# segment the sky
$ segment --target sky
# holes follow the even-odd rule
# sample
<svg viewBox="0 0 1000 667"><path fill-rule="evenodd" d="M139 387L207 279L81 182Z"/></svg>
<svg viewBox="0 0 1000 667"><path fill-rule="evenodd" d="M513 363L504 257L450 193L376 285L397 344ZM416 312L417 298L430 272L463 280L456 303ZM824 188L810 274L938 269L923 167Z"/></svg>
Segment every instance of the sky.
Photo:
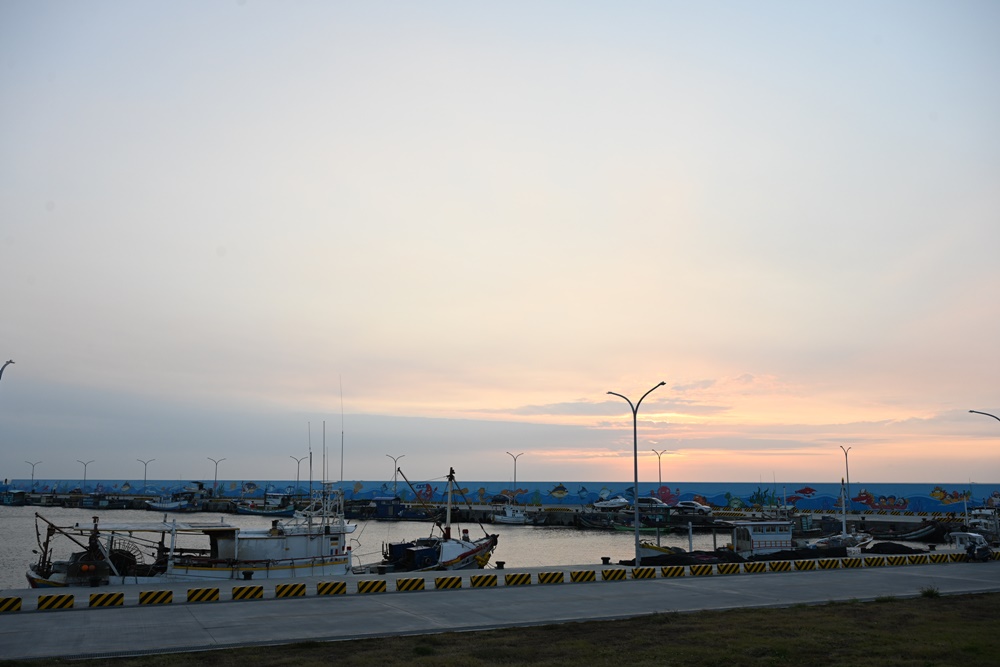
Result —
<svg viewBox="0 0 1000 667"><path fill-rule="evenodd" d="M1000 482L1000 421L968 411L1000 412L1000 5L989 0L625 2L133 2L2 0L0 4L0 360L13 360L0 377L0 476L63 479L187 479L295 479L313 451L314 478L388 480L396 464L414 479L505 480L550 480L631 481L636 458L641 481L805 481Z"/></svg>

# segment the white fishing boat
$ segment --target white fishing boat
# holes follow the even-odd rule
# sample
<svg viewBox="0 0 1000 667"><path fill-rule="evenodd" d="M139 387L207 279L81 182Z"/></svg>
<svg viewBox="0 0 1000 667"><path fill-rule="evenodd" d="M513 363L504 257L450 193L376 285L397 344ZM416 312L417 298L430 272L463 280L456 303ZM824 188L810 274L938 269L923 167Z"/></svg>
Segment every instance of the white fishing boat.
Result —
<svg viewBox="0 0 1000 667"><path fill-rule="evenodd" d="M732 527L732 542L733 550L742 557L747 558L790 550L794 548L792 537L793 522L786 520L760 520L758 521L734 521L730 523Z"/></svg>
<svg viewBox="0 0 1000 667"><path fill-rule="evenodd" d="M351 572L351 549L346 538L357 526L345 522L342 513L342 494L324 487L309 513L283 521L275 519L267 529L243 529L224 522L169 521L120 523L102 522L95 516L92 523L58 526L36 513L39 554L38 561L30 565L26 574L30 587L97 586L115 584L141 584L165 581L241 580L341 575ZM57 539L63 537L74 551L62 559L54 558ZM44 540L40 529L44 523Z"/></svg>
<svg viewBox="0 0 1000 667"><path fill-rule="evenodd" d="M593 502L593 506L596 510L603 511L618 511L630 508L631 506L631 501L621 496L615 496L613 497Z"/></svg>
<svg viewBox="0 0 1000 667"><path fill-rule="evenodd" d="M493 523L513 525L523 525L528 523L528 517L524 507L518 506L509 503L495 507L492 516Z"/></svg>
<svg viewBox="0 0 1000 667"><path fill-rule="evenodd" d="M383 561L373 568L381 572L409 572L439 570L453 570L483 568L487 565L498 542L498 535L487 533L483 528L484 538L471 539L467 529L461 529L461 538L453 538L451 530L452 498L455 485L455 471L450 468L448 476L447 501L444 525L435 524L430 536L409 541L389 543L383 545ZM404 479L409 483L404 474Z"/></svg>

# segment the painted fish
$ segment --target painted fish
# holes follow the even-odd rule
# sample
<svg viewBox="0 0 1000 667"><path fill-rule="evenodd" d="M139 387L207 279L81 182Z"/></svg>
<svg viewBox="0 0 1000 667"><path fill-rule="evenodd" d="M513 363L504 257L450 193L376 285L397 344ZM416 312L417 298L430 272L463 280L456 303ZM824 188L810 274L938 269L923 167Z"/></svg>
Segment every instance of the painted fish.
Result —
<svg viewBox="0 0 1000 667"><path fill-rule="evenodd" d="M799 494L806 496L811 496L816 493L816 489L807 486L803 488L795 491L794 493Z"/></svg>
<svg viewBox="0 0 1000 667"><path fill-rule="evenodd" d="M569 494L569 490L565 486L560 483L553 488L549 493L549 495L558 499L564 498Z"/></svg>

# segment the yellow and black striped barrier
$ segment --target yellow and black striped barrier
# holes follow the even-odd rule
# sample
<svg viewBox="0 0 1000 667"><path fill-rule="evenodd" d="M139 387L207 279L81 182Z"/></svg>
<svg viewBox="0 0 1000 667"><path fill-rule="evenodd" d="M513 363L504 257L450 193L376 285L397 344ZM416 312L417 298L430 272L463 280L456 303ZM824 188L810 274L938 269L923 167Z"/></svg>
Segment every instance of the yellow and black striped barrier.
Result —
<svg viewBox="0 0 1000 667"><path fill-rule="evenodd" d="M592 582L596 582L596 573L592 570L584 570L580 571L570 571L570 581L574 583Z"/></svg>
<svg viewBox="0 0 1000 667"><path fill-rule="evenodd" d="M907 560L908 564L926 564L930 562L927 554L912 554L907 556Z"/></svg>
<svg viewBox="0 0 1000 667"><path fill-rule="evenodd" d="M862 558L856 557L849 557L841 560L842 567L846 569L854 569L862 567L863 562Z"/></svg>
<svg viewBox="0 0 1000 667"><path fill-rule="evenodd" d="M937 553L933 554L928 554L929 562L938 564L947 563L950 561L949 554Z"/></svg>
<svg viewBox="0 0 1000 667"><path fill-rule="evenodd" d="M482 574L478 575L474 574L470 576L470 584L472 588L493 587L497 586L497 574Z"/></svg>
<svg viewBox="0 0 1000 667"><path fill-rule="evenodd" d="M713 574L713 565L709 564L697 564L689 566L690 572L692 576L709 576Z"/></svg>
<svg viewBox="0 0 1000 667"><path fill-rule="evenodd" d="M37 610L70 609L74 607L74 596L71 594L49 594L45 595L40 595L37 600Z"/></svg>
<svg viewBox="0 0 1000 667"><path fill-rule="evenodd" d="M950 556L951 562L966 562L968 556L964 553L951 553Z"/></svg>
<svg viewBox="0 0 1000 667"><path fill-rule="evenodd" d="M506 586L531 585L531 577L530 573L507 573L504 579Z"/></svg>
<svg viewBox="0 0 1000 667"><path fill-rule="evenodd" d="M459 576L446 576L444 577L436 577L434 581L435 583L435 589L460 589L462 586L462 578Z"/></svg>
<svg viewBox="0 0 1000 667"><path fill-rule="evenodd" d="M740 573L740 563L718 563L718 573L723 575L738 574Z"/></svg>
<svg viewBox="0 0 1000 667"><path fill-rule="evenodd" d="M743 573L763 573L767 571L767 562L747 562L743 564Z"/></svg>
<svg viewBox="0 0 1000 667"><path fill-rule="evenodd" d="M250 585L248 586L234 586L232 589L232 600L257 599L263 599L263 586L259 585Z"/></svg>
<svg viewBox="0 0 1000 667"><path fill-rule="evenodd" d="M816 561L812 559L805 559L801 560L794 560L794 566L796 571L810 571L816 569Z"/></svg>
<svg viewBox="0 0 1000 667"><path fill-rule="evenodd" d="M833 558L827 559L821 559L817 561L818 568L825 570L832 569L836 569L840 568L841 562L839 559Z"/></svg>
<svg viewBox="0 0 1000 667"><path fill-rule="evenodd" d="M676 578L685 576L685 567L680 565L674 565L670 566L661 566L661 575L666 578Z"/></svg>
<svg viewBox="0 0 1000 667"><path fill-rule="evenodd" d="M112 593L92 593L89 597L89 607L115 607L124 605L124 592L114 592Z"/></svg>
<svg viewBox="0 0 1000 667"><path fill-rule="evenodd" d="M304 597L306 594L306 583L287 583L285 584L277 584L275 587L275 598Z"/></svg>
<svg viewBox="0 0 1000 667"><path fill-rule="evenodd" d="M357 587L357 592L361 594L380 593L384 593L387 589L385 579L379 580L363 580L358 582Z"/></svg>
<svg viewBox="0 0 1000 667"><path fill-rule="evenodd" d="M774 572L787 572L791 571L791 561L771 561L768 563L769 567L769 571Z"/></svg>
<svg viewBox="0 0 1000 667"><path fill-rule="evenodd" d="M347 593L347 586L346 582L340 581L335 581L333 582L319 582L317 585L317 595L321 596L338 595L343 595Z"/></svg>
<svg viewBox="0 0 1000 667"><path fill-rule="evenodd" d="M623 569L618 568L614 569L602 569L602 579L605 581L622 581L626 579L626 571Z"/></svg>
<svg viewBox="0 0 1000 667"><path fill-rule="evenodd" d="M425 590L425 580L422 578L396 578L396 591L420 591Z"/></svg>
<svg viewBox="0 0 1000 667"><path fill-rule="evenodd" d="M173 592L169 590L160 590L156 591L141 591L139 595L139 605L165 604L171 604L173 599Z"/></svg>
<svg viewBox="0 0 1000 667"><path fill-rule="evenodd" d="M20 611L22 607L22 598L18 597L0 597L0 613L5 612L9 612Z"/></svg>
<svg viewBox="0 0 1000 667"><path fill-rule="evenodd" d="M632 569L632 579L656 579L656 567L637 567Z"/></svg>
<svg viewBox="0 0 1000 667"><path fill-rule="evenodd" d="M204 602L217 601L220 599L219 588L196 588L187 590L187 602Z"/></svg>
<svg viewBox="0 0 1000 667"><path fill-rule="evenodd" d="M538 573L538 584L559 584L564 583L564 575L562 571L547 571Z"/></svg>
<svg viewBox="0 0 1000 667"><path fill-rule="evenodd" d="M898 555L891 555L885 557L886 564L890 566L901 566L907 564L907 560L906 556Z"/></svg>
<svg viewBox="0 0 1000 667"><path fill-rule="evenodd" d="M881 556L865 556L863 559L865 567L881 567L885 566L886 562L885 557Z"/></svg>

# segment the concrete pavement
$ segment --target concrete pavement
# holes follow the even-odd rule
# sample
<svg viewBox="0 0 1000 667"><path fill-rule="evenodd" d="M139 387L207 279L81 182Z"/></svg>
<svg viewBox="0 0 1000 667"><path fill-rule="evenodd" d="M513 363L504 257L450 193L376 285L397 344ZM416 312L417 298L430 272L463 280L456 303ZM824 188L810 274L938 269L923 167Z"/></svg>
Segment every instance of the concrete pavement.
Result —
<svg viewBox="0 0 1000 667"><path fill-rule="evenodd" d="M192 584L155 587L174 591L175 603L137 606L138 587L77 588L54 591L15 591L24 595L22 611L0 612L0 659L104 657L262 645L277 645L305 641L329 641L623 618L654 613L871 600L882 596L914 597L930 587L945 595L1000 591L1000 562L959 563L701 576L660 577L646 579L602 580L601 569L591 566L455 573L427 573L428 589L436 577L461 577L461 587L444 590L388 591L357 594L357 583L374 577L353 577L351 594L323 596L314 594L319 580L296 580L307 585L307 596L275 599L273 584L290 582L215 582L210 585L220 587L220 601L188 603L185 596ZM68 593L80 602L73 609L33 611L37 594ZM120 591L128 597L127 606L82 608L94 591L105 593ZM261 599L227 601L231 585L264 584L268 593ZM497 574L498 586L471 588L472 575ZM564 583L540 584L539 572L566 571ZM596 581L571 583L569 571L596 571ZM506 574L528 574L530 585L502 585ZM387 575L384 579L392 583L405 575Z"/></svg>

